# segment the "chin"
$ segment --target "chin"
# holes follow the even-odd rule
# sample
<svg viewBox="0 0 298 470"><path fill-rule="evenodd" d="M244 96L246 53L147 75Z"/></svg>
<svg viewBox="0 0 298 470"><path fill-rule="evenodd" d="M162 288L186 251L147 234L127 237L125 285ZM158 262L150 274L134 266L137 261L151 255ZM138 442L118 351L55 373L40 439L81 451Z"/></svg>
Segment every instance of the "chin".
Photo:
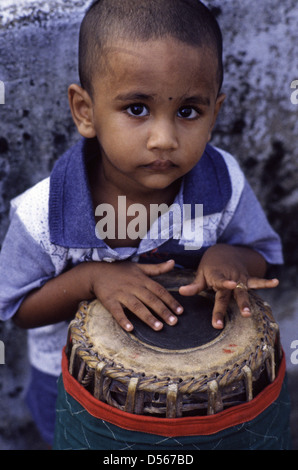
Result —
<svg viewBox="0 0 298 470"><path fill-rule="evenodd" d="M177 175L173 176L174 175L168 176L160 174L155 174L149 179L148 179L144 182L144 186L145 186L149 189L165 189L174 184L182 177L181 175Z"/></svg>
<svg viewBox="0 0 298 470"><path fill-rule="evenodd" d="M175 179L174 181L168 182L155 182L151 184L153 185L148 184L145 186L147 190L164 190L172 186L176 181Z"/></svg>

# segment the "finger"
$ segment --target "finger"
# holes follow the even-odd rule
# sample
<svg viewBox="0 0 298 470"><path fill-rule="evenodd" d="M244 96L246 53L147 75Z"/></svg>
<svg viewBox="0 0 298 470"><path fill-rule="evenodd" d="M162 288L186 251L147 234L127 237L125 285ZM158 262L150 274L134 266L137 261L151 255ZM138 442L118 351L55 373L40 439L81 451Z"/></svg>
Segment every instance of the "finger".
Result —
<svg viewBox="0 0 298 470"><path fill-rule="evenodd" d="M231 291L229 290L218 290L215 295L215 301L213 310L212 315L212 326L217 329L222 329L224 326L224 319L230 300L231 295Z"/></svg>
<svg viewBox="0 0 298 470"><path fill-rule="evenodd" d="M125 301L125 306L140 319L150 327L154 330L157 331L163 328L163 323L156 318L144 304L143 302L136 297L132 295L132 296L127 297Z"/></svg>
<svg viewBox="0 0 298 470"><path fill-rule="evenodd" d="M242 287L237 287L238 286L242 284L242 283L238 283L237 285L233 292L234 292L234 297L242 316L247 317L251 316L251 312L250 303L249 297L246 285L244 282Z"/></svg>
<svg viewBox="0 0 298 470"><path fill-rule="evenodd" d="M232 280L224 280L222 284L222 288L228 289L230 290L234 290L236 288L237 282Z"/></svg>
<svg viewBox="0 0 298 470"><path fill-rule="evenodd" d="M165 303L164 303L157 297L151 292L147 291L147 292L144 296L140 295L140 300L151 310L169 325L171 326L176 324L178 320L176 316L173 313L167 306ZM156 323L155 325L157 327L158 327Z"/></svg>
<svg viewBox="0 0 298 470"><path fill-rule="evenodd" d="M273 279L266 279L256 278L250 277L247 282L248 288L253 289L261 289L274 288L278 286L279 284L279 280L275 278Z"/></svg>
<svg viewBox="0 0 298 470"><path fill-rule="evenodd" d="M144 274L146 274L149 276L156 276L170 271L174 268L175 262L174 260L169 260L167 261L162 263L154 264L138 264L138 266Z"/></svg>
<svg viewBox="0 0 298 470"><path fill-rule="evenodd" d="M130 322L125 314L123 309L120 303L116 302L102 302L103 306L108 310L115 319L120 326L126 331L128 332L132 331L134 327L132 323Z"/></svg>
<svg viewBox="0 0 298 470"><path fill-rule="evenodd" d="M166 288L157 282L151 281L146 285L147 289L147 292L145 292L145 297L141 299L165 320L169 324L174 324L173 313L179 315L183 313L183 307L170 293ZM177 318L175 322L176 324Z"/></svg>
<svg viewBox="0 0 298 470"><path fill-rule="evenodd" d="M173 312L179 316L183 311L183 307L169 292L169 291L158 282L148 277L145 283L146 290L138 290L135 294L139 298L147 305L155 311L170 325L176 324L177 320L173 315ZM150 276L157 275L172 270L175 264L174 260L170 260L156 265L152 264L144 265L140 264L138 265L142 272ZM155 295L152 297L152 293ZM169 307L168 309L165 304Z"/></svg>
<svg viewBox="0 0 298 470"><path fill-rule="evenodd" d="M231 279L227 279L225 275L222 273L217 273L213 275L212 275L210 279L208 279L208 286L216 291L221 290L227 289L232 290L234 289L237 283Z"/></svg>
<svg viewBox="0 0 298 470"><path fill-rule="evenodd" d="M202 291L208 287L203 274L199 272L193 282L187 285L181 286L179 289L179 293L182 295L186 296L190 296L195 295Z"/></svg>
<svg viewBox="0 0 298 470"><path fill-rule="evenodd" d="M183 296L192 296L198 294L202 289L201 290L200 285L194 282L193 283L183 286L182 285L179 289L179 294Z"/></svg>

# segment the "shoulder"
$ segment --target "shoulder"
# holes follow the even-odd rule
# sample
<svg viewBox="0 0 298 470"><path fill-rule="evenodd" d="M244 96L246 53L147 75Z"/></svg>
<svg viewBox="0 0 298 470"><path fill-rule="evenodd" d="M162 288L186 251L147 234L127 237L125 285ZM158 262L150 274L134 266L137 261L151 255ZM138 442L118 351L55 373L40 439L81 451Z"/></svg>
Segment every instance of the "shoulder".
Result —
<svg viewBox="0 0 298 470"><path fill-rule="evenodd" d="M240 180L241 184L244 185L245 178L242 170L235 156L225 150L222 149L217 147L212 147L213 149L214 150L220 154L225 164L228 171L230 177L232 181L241 179Z"/></svg>
<svg viewBox="0 0 298 470"><path fill-rule="evenodd" d="M48 205L49 195L50 179L51 178L47 177L36 184L11 200L11 209L13 212L16 211L21 214L25 214L34 210L38 210L38 208L46 209Z"/></svg>
<svg viewBox="0 0 298 470"><path fill-rule="evenodd" d="M49 259L49 265L54 266L57 273L64 269L68 252L67 248L61 247L52 243L50 239L49 220L49 204L50 178L48 177L15 198L11 201L10 227L6 238L11 241L15 233L17 234L15 246L19 245L26 246L26 250L35 253L35 258L39 257L39 263L47 263L46 259Z"/></svg>
<svg viewBox="0 0 298 470"><path fill-rule="evenodd" d="M243 189L245 179L242 171L236 159L229 153L221 149L208 144L203 155L197 164L185 178L185 186L184 195L186 201L196 201L204 204L204 213L208 215L222 212L229 202L236 199L238 200Z"/></svg>
<svg viewBox="0 0 298 470"><path fill-rule="evenodd" d="M44 233L45 236L48 231L48 210L49 194L50 180L49 177L41 181L18 196L11 201L10 219L17 217L33 238L39 238L40 233Z"/></svg>
<svg viewBox="0 0 298 470"><path fill-rule="evenodd" d="M240 197L245 186L246 179L244 174L237 160L233 155L226 151L220 148L214 147L214 148L221 156L226 166L230 181L231 185L231 196L235 201L235 199L239 200Z"/></svg>

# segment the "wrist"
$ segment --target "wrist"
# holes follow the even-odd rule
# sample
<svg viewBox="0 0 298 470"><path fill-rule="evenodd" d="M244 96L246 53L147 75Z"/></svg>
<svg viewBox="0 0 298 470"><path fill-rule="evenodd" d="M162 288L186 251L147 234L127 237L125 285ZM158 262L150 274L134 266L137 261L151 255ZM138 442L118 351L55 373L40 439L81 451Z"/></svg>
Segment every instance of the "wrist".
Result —
<svg viewBox="0 0 298 470"><path fill-rule="evenodd" d="M84 262L77 266L78 270L78 273L83 284L85 286L84 289L86 292L86 300L88 300L97 297L96 292L98 290L98 286L100 282L100 279L104 280L107 274L107 270L112 264L114 265L116 263L110 263L99 261L91 261L89 262Z"/></svg>
<svg viewBox="0 0 298 470"><path fill-rule="evenodd" d="M72 278L73 285L77 290L80 294L81 300L89 300L95 297L94 291L94 287L95 281L99 277L102 263L98 262L91 261L89 262L84 262L79 264L72 269Z"/></svg>

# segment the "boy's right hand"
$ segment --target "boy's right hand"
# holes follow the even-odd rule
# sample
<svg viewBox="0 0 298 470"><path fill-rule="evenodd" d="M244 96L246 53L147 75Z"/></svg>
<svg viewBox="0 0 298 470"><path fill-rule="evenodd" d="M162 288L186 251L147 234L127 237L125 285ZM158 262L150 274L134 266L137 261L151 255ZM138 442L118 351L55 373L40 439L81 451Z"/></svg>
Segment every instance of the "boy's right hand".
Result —
<svg viewBox="0 0 298 470"><path fill-rule="evenodd" d="M128 309L153 329L157 331L163 328L163 323L156 318L150 311L149 308L154 312L169 325L173 325L177 323L177 316L183 312L183 308L162 285L150 278L149 276L155 276L172 270L175 262L171 260L166 262L158 264L139 264L131 262L119 262L109 263L101 262L87 263L90 268L90 281L91 291L94 295L113 316L122 328L127 331L131 331L134 327L128 319L124 312L124 308Z"/></svg>

